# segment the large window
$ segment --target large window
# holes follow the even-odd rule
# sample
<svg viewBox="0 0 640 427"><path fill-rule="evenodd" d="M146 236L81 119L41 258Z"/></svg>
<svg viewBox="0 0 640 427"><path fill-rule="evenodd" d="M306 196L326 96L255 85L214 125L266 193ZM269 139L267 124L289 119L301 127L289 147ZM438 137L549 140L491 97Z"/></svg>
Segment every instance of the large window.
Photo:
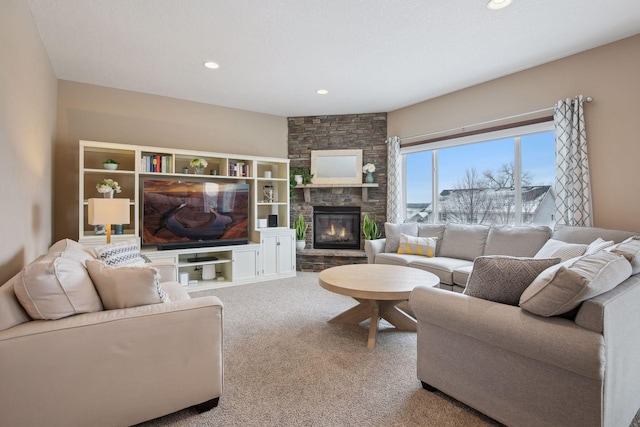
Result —
<svg viewBox="0 0 640 427"><path fill-rule="evenodd" d="M553 186L555 175L555 149L553 123L544 123L535 125L410 147L400 149L403 158L405 214L408 222L450 222L470 224L553 224L555 210L555 200Z"/></svg>

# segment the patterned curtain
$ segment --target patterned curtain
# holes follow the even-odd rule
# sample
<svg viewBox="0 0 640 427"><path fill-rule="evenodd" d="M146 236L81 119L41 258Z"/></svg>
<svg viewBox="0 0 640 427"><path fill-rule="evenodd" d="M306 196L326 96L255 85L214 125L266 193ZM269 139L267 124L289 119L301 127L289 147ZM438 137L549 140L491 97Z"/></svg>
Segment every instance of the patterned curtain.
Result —
<svg viewBox="0 0 640 427"><path fill-rule="evenodd" d="M401 211L402 207L401 192L401 176L400 153L400 138L396 136L387 139L387 175L388 179L387 186L387 222L395 223L399 223L403 221Z"/></svg>
<svg viewBox="0 0 640 427"><path fill-rule="evenodd" d="M587 149L586 133L583 106L583 98L581 94L575 98L558 101L554 114L554 121L556 137L556 181L555 185L556 193L557 218L556 223L575 226L593 226L592 211L592 206Z"/></svg>

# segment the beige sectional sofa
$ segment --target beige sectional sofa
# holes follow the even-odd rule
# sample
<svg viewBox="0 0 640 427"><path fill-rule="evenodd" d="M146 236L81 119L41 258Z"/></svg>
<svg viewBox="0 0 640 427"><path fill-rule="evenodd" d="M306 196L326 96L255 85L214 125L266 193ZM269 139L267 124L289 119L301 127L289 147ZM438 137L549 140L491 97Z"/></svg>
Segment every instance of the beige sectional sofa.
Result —
<svg viewBox="0 0 640 427"><path fill-rule="evenodd" d="M484 255L508 255L518 257L533 257L551 237L552 230L545 226L524 226L520 227L450 224L433 224L411 223L395 224L385 223L385 238L365 241L365 250L369 263L407 266L422 269L435 274L440 278L441 288L463 292L475 258ZM413 254L397 253L401 234L426 238L437 237L435 257L428 257Z"/></svg>
<svg viewBox="0 0 640 427"><path fill-rule="evenodd" d="M635 258L601 251L571 259L552 267L537 277L522 295L519 306L506 304L433 287L418 287L412 292L409 302L418 322L417 376L427 391L439 390L507 425L532 426L628 426L640 407L640 259L637 239ZM575 295L584 297L573 310L561 315L538 315L524 309L532 296L540 294L539 288L528 290L547 279L560 280L582 261L582 265L596 262L600 258L613 260L605 266L616 266L613 272L602 266L592 271L588 279L581 277L580 287L575 287ZM608 241L620 242L639 233L594 228L562 227L555 230L549 241L560 241L584 249L592 246L598 237ZM557 304L553 298L546 298L544 304ZM598 294L597 287L610 290ZM597 282L595 291L590 287Z"/></svg>
<svg viewBox="0 0 640 427"><path fill-rule="evenodd" d="M193 406L201 412L215 407L223 391L222 304L216 297L190 298L177 281L177 271L175 265L154 265L155 270L144 267L137 274L149 269L153 281L153 270L164 293L166 302L139 305L139 298L158 297L158 291L152 287L127 297L130 301L122 300L122 293L107 301L104 290L97 301L87 285L87 272L83 264L66 248L61 251L40 258L0 287L0 426L127 426ZM24 286L25 275L37 265L47 266L37 273L42 285L50 277L51 290L37 295L33 286ZM129 266L108 277L119 281L102 283L134 289L138 283L121 280ZM104 304L138 305L116 309L103 309ZM54 320L34 320L25 307L36 317L61 317ZM15 293L19 286L22 292L20 301ZM81 302L82 298L93 298L90 304ZM72 310L79 314L63 313L59 310Z"/></svg>

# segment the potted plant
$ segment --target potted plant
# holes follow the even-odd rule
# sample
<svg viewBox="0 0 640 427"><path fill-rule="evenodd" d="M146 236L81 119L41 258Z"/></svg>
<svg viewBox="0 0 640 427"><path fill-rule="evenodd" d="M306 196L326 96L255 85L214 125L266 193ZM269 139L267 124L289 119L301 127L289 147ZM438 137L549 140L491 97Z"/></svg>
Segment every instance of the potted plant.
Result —
<svg viewBox="0 0 640 427"><path fill-rule="evenodd" d="M197 174L201 174L203 173L205 168L208 166L208 162L204 159L200 158L195 158L190 162L190 166L194 168L194 173Z"/></svg>
<svg viewBox="0 0 640 427"><path fill-rule="evenodd" d="M293 228L295 229L296 239L296 249L301 250L305 249L306 241L306 233L309 225L305 223L303 215L299 214L298 218L293 224Z"/></svg>
<svg viewBox="0 0 640 427"><path fill-rule="evenodd" d="M289 180L290 188L290 198L292 201L295 199L295 195L292 190L298 185L304 185L311 184L314 176L308 168L298 167L290 170L290 182Z"/></svg>
<svg viewBox="0 0 640 427"><path fill-rule="evenodd" d="M371 220L368 215L364 215L363 224L362 230L366 240L371 240L378 239L381 235L381 231L378 226L375 220L375 216Z"/></svg>
<svg viewBox="0 0 640 427"><path fill-rule="evenodd" d="M103 165L104 169L111 170L115 170L118 168L119 162L110 158L103 162Z"/></svg>
<svg viewBox="0 0 640 427"><path fill-rule="evenodd" d="M114 191L118 193L122 191L120 186L118 182L111 179L105 179L97 183L96 188L99 193L102 193L104 198L112 198Z"/></svg>

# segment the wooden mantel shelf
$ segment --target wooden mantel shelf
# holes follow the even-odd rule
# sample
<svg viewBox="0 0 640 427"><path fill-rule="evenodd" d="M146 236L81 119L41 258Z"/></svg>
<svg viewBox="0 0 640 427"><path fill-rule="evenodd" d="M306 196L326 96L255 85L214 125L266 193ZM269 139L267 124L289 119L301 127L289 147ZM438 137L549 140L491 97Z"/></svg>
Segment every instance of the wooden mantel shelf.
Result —
<svg viewBox="0 0 640 427"><path fill-rule="evenodd" d="M304 191L304 198L305 202L310 202L311 198L310 193L311 188L347 188L345 187L354 188L361 188L362 194L362 201L367 203L368 199L368 188L375 188L379 187L378 183L363 183L359 184L309 184L303 185L299 184L294 188L302 188Z"/></svg>

